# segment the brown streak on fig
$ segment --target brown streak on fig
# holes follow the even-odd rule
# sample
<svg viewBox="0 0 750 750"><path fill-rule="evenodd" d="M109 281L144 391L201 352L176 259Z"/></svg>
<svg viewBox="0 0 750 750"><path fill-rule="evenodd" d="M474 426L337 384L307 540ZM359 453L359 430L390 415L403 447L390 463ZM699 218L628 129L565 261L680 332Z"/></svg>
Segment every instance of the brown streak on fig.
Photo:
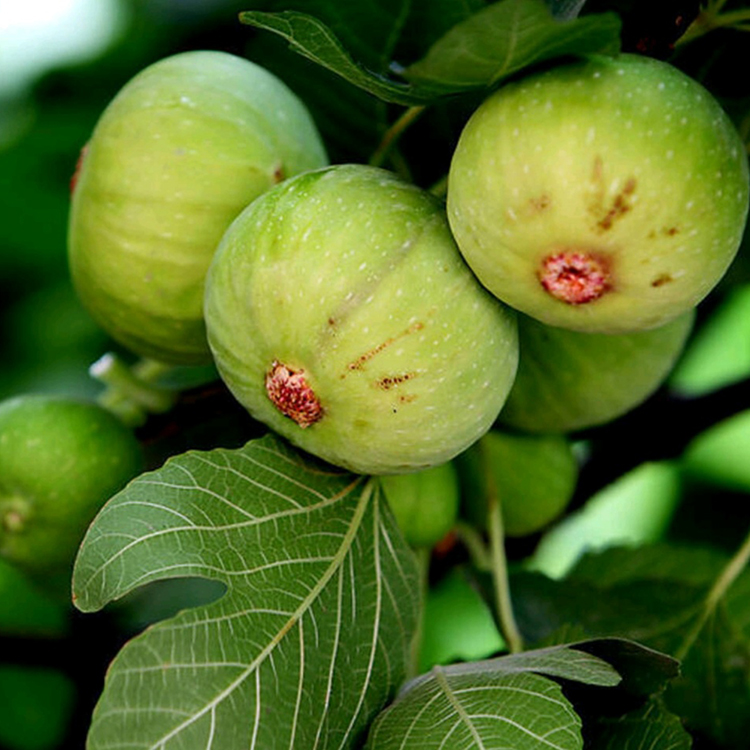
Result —
<svg viewBox="0 0 750 750"><path fill-rule="evenodd" d="M622 189L615 197L611 206L604 216L597 224L598 228L603 231L611 229L615 221L622 217L632 209L632 205L628 202L628 198L634 193L636 186L636 179L630 178Z"/></svg>
<svg viewBox="0 0 750 750"><path fill-rule="evenodd" d="M296 370L274 360L270 369L266 375L265 384L267 395L277 409L285 416L291 419L301 428L305 429L321 419L323 415L323 409L315 393L308 383L303 369Z"/></svg>
<svg viewBox="0 0 750 750"><path fill-rule="evenodd" d="M662 286L673 281L673 277L669 273L664 273L657 277L651 282L651 286L657 288Z"/></svg>
<svg viewBox="0 0 750 750"><path fill-rule="evenodd" d="M375 383L376 387L383 390L390 390L412 379L417 376L417 373L411 372L390 376L385 376L379 379Z"/></svg>
<svg viewBox="0 0 750 750"><path fill-rule="evenodd" d="M273 173L273 182L276 184L281 183L286 178L284 167L280 163L275 169Z"/></svg>
<svg viewBox="0 0 750 750"><path fill-rule="evenodd" d="M363 370L366 363L393 343L404 337L421 330L424 328L424 324L418 321L396 336L388 339L371 349L361 355L347 365L348 371L359 371ZM345 377L346 373L340 377Z"/></svg>

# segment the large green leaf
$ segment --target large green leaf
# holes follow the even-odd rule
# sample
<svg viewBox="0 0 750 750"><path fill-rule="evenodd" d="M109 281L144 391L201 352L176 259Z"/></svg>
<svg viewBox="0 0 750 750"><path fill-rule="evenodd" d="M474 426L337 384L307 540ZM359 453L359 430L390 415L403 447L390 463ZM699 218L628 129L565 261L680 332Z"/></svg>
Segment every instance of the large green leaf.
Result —
<svg viewBox="0 0 750 750"><path fill-rule="evenodd" d="M514 602L521 627L530 640L552 637L554 629L576 626L588 637L616 636L630 638L681 660L681 674L666 691L667 708L681 716L690 730L698 730L726 748L745 748L750 726L750 569L739 573L729 587L716 588L725 578L729 558L718 550L661 544L635 548L615 548L584 558L563 582L521 573L513 579Z"/></svg>
<svg viewBox="0 0 750 750"><path fill-rule="evenodd" d="M85 611L96 609L149 581L194 575L224 583L227 594L209 605L187 610L146 630L124 647L111 666L88 736L91 750L116 744L129 748L213 748L348 748L403 680L419 613L419 584L415 561L371 480L342 472L304 458L271 435L236 450L193 451L170 460L160 469L137 478L103 508L86 536L73 573L77 607Z"/></svg>
<svg viewBox="0 0 750 750"><path fill-rule="evenodd" d="M614 14L596 14L563 22L553 17L544 0L501 0L476 13L450 30L433 45L426 56L406 69L403 74L420 91L430 91L433 95L457 93L471 89L492 86L529 65L567 55L581 55L595 53L613 53L619 51L620 19Z"/></svg>
<svg viewBox="0 0 750 750"><path fill-rule="evenodd" d="M455 24L436 39L422 59L405 66L386 55L395 51L400 34L413 34L414 24L410 22L411 8L404 4L401 14L393 17L392 35L378 60L366 43L357 41L347 24L338 24L336 29L324 19L310 13L288 10L274 13L250 10L239 15L242 22L277 34L286 39L292 49L384 101L407 105L428 104L444 96L495 85L503 79L535 63L567 55L617 51L619 47L620 20L615 14L599 14L563 21L553 16L544 0L501 0L466 16L466 10L454 14ZM388 74L395 68L407 81ZM423 5L417 4L416 16Z"/></svg>
<svg viewBox="0 0 750 750"><path fill-rule="evenodd" d="M517 750L565 750L583 747L580 717L556 680L560 679L583 686L611 688L620 684L623 678L607 657L625 666L626 671L640 670L652 677L654 672L660 675L654 683L660 685L676 673L676 662L628 641L610 639L549 647L494 659L435 668L407 684L394 703L377 718L368 739L367 750L388 750L405 747L442 748L449 744L464 748L513 748Z"/></svg>

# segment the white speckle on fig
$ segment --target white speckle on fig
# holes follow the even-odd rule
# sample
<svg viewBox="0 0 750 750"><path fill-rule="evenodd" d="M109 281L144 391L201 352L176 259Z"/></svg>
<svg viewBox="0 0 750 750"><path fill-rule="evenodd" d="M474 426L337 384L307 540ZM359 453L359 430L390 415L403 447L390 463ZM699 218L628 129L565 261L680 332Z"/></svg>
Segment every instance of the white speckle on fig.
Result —
<svg viewBox="0 0 750 750"><path fill-rule="evenodd" d="M464 257L481 282L503 302L549 325L585 332L626 333L657 328L696 306L723 276L740 247L748 212L748 166L740 136L719 104L697 81L665 62L639 55L595 56L568 63L510 82L490 95L471 116L454 151L448 179L447 211L453 234ZM559 257L560 253L586 253L604 265L600 289L594 277ZM564 272L560 280L544 266L561 263ZM679 279L679 283L653 283L655 279Z"/></svg>
<svg viewBox="0 0 750 750"><path fill-rule="evenodd" d="M414 472L450 460L484 434L497 418L516 374L518 347L515 316L482 287L461 258L449 228L442 203L427 192L384 170L357 163L310 171L289 179L249 204L225 234L213 259L206 283L205 311L208 339L221 378L250 414L301 448L333 464L361 474L393 474Z"/></svg>

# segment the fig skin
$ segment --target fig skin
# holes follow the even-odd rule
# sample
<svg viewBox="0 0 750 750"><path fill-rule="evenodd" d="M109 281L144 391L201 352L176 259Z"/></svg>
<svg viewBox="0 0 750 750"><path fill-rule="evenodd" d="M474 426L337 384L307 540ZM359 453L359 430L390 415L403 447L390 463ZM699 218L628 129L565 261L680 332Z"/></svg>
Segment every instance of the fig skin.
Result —
<svg viewBox="0 0 750 750"><path fill-rule="evenodd" d="M217 244L231 222L250 201L286 177L328 164L324 146L306 107L279 78L248 60L219 51L191 51L166 58L141 71L120 90L101 116L82 155L74 182L68 236L70 272L78 295L93 317L115 340L141 356L171 364L211 363L202 314L204 278Z"/></svg>
<svg viewBox="0 0 750 750"><path fill-rule="evenodd" d="M558 433L573 432L605 423L626 413L647 399L667 379L683 349L695 322L695 309L658 328L620 335L585 333L548 326L524 315L518 315L520 360L516 379L499 419L500 424L533 433Z"/></svg>
<svg viewBox="0 0 750 750"><path fill-rule="evenodd" d="M698 304L722 277L740 246L748 210L748 171L746 151L731 121L707 89L666 62L631 54L615 57L593 56L520 79L491 94L473 114L461 135L450 166L447 200L449 220L460 249L482 283L507 304L547 324L586 332L625 333L661 326Z"/></svg>
<svg viewBox="0 0 750 750"><path fill-rule="evenodd" d="M452 461L418 472L380 476L379 480L390 507L407 542L414 547L432 547L444 538L452 529L457 517L460 501L460 490L458 473Z"/></svg>
<svg viewBox="0 0 750 750"><path fill-rule="evenodd" d="M219 373L240 403L258 419L302 449L340 467L362 474L409 473L447 462L481 436L496 419L516 372L518 351L515 315L479 285L456 249L441 204L428 193L382 169L352 163L295 176L257 199L235 220L219 246L207 276L205 312L209 341Z"/></svg>
<svg viewBox="0 0 750 750"><path fill-rule="evenodd" d="M489 496L496 493L501 508L505 536L520 537L539 532L559 517L572 500L579 474L578 462L568 439L561 435L528 435L493 429L456 459L460 480L462 500L461 513L471 524L480 529L487 528Z"/></svg>
<svg viewBox="0 0 750 750"><path fill-rule="evenodd" d="M103 504L144 468L144 459L140 444L130 430L114 416L96 404L56 395L26 394L0 401L0 555L34 579L51 587L64 585L68 590L73 560L88 525Z"/></svg>

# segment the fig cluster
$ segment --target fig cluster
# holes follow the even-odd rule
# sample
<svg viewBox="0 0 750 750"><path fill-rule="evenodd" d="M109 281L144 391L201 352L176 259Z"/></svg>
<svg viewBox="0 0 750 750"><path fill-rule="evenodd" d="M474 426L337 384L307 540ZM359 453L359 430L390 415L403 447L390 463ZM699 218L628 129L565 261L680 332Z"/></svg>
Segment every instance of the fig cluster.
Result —
<svg viewBox="0 0 750 750"><path fill-rule="evenodd" d="M705 88L669 64L636 55L591 56L515 80L489 95L466 123L450 163L446 201L383 168L359 164L329 164L322 139L307 108L278 78L252 63L220 52L190 52L158 62L128 82L102 115L83 153L73 192L69 239L70 269L81 299L115 340L143 357L176 364L212 361L229 390L251 415L307 452L352 472L388 476L414 474L414 481L383 480L382 488L416 545L434 543L456 519L459 492L445 476L454 458L486 478L471 491L486 496L489 486L506 488L515 509L506 521L513 533L532 533L563 509L575 481L575 463L561 435L614 419L644 400L666 379L690 332L696 306L722 278L740 246L748 211L748 169L745 149L729 118ZM528 487L513 468L537 461L556 466L552 496L541 472ZM422 505L444 505L440 523L414 522ZM537 497L555 500L539 513L525 512L518 498ZM507 466L491 482L480 463Z"/></svg>
<svg viewBox="0 0 750 750"><path fill-rule="evenodd" d="M663 383L680 354L693 324L695 308L720 281L740 248L748 213L748 169L746 148L728 116L706 88L668 63L634 54L590 56L521 78L496 90L476 109L463 130L451 161L447 198L448 221L463 256L484 286L518 313L520 349L519 372L500 420L503 426L533 433L562 433L585 429L614 419L644 401Z"/></svg>

